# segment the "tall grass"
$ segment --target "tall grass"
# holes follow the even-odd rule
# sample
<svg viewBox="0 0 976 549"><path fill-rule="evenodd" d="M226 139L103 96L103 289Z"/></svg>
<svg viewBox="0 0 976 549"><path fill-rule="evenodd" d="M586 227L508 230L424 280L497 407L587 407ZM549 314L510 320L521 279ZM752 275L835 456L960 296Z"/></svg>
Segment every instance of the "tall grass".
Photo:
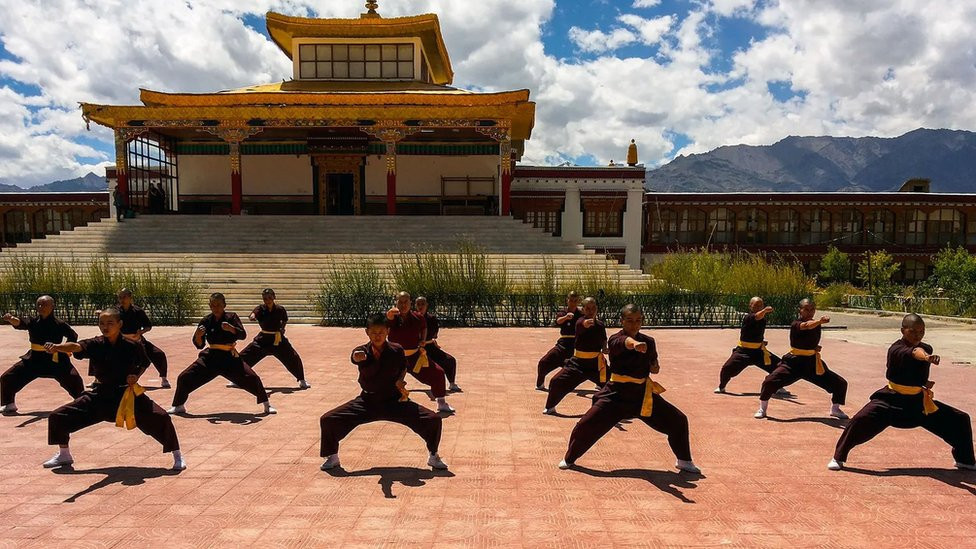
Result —
<svg viewBox="0 0 976 549"><path fill-rule="evenodd" d="M202 289L189 273L173 269L148 266L138 269L112 267L106 256L83 260L22 256L5 256L0 264L0 304L6 310L27 314L32 311L37 297L46 294L56 298L58 315L74 323L90 324L95 322L94 311L114 303L116 291L124 287L133 291L136 303L144 308L157 324L184 324L198 314Z"/></svg>
<svg viewBox="0 0 976 549"><path fill-rule="evenodd" d="M812 293L814 287L799 263L780 256L769 256L761 254L696 251L688 251L667 254L661 262L652 265L650 271L655 277L663 280L671 288L696 293L708 294L767 295L798 295Z"/></svg>
<svg viewBox="0 0 976 549"><path fill-rule="evenodd" d="M339 324L363 325L370 314L386 310L391 303L389 286L374 263L368 260L357 264L344 264L332 265L323 275L320 281L320 289L315 301L316 311L324 320Z"/></svg>

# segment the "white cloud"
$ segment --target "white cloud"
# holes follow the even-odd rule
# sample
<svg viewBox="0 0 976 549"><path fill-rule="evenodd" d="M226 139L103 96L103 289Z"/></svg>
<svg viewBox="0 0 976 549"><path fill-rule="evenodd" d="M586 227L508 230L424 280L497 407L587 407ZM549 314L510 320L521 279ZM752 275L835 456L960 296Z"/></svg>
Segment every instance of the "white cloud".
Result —
<svg viewBox="0 0 976 549"><path fill-rule="evenodd" d="M617 28L608 33L605 33L599 30L587 31L575 26L569 29L569 37L577 46L581 51L588 52L600 53L617 49L634 43L638 41L638 36L630 30L621 28Z"/></svg>
<svg viewBox="0 0 976 549"><path fill-rule="evenodd" d="M538 106L536 124L524 162L557 162L589 153L602 163L623 157L630 139L637 139L643 161L653 165L667 160L674 147L671 135L682 134L692 142L681 152L698 152L729 143L769 144L790 134L895 135L919 127L976 128L976 53L969 38L976 33L976 4L968 0L942 0L937 10L921 0L802 0L778 1L716 0L694 2L690 11L652 18L621 12L613 29L588 28L581 20L570 36L558 37L599 58L559 59L543 47L542 30L554 11L554 0L483 0L460 3L456 0L407 0L381 3L380 12L387 16L437 12L454 66L457 86L488 90L529 88ZM76 102L136 103L139 87L176 91L211 91L290 77L290 63L272 43L240 22L242 14L261 15L269 9L291 14L354 17L363 10L361 3L284 0L197 0L164 3L158 0L0 0L0 33L5 48L18 58L0 62L0 75L41 89L40 96L29 96L0 85L0 182L30 184L76 176L113 159L88 145L93 139L111 147L111 133L95 126L86 133ZM714 34L728 17L751 18L770 32L733 52L713 52ZM781 102L768 91L769 82L784 82L801 95ZM613 55L615 49L636 45L651 46L626 59ZM725 73L711 68L716 55L728 55L732 67ZM636 0L634 8L658 6L657 0Z"/></svg>

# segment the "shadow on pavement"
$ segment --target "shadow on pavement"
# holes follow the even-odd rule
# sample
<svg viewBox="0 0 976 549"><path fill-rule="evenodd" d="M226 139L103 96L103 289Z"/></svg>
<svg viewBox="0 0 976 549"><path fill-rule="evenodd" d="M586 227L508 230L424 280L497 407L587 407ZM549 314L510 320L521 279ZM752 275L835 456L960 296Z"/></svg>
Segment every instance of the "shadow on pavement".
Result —
<svg viewBox="0 0 976 549"><path fill-rule="evenodd" d="M928 478L938 480L948 485L968 492L976 497L976 472L953 469L919 468L893 468L881 471L856 468L845 466L842 471L878 477L894 477L898 476Z"/></svg>
<svg viewBox="0 0 976 549"><path fill-rule="evenodd" d="M842 420L834 418L810 417L805 417L785 419L780 419L773 417L767 415L766 420L779 423L818 423L837 429L844 429L849 420Z"/></svg>
<svg viewBox="0 0 976 549"><path fill-rule="evenodd" d="M426 485L426 481L436 478L450 478L455 476L452 472L445 470L434 470L411 467L376 467L359 471L346 471L340 466L326 472L336 478L354 477L379 476L378 482L385 497L393 499L397 497L392 491L394 483L398 483L404 486L417 487Z"/></svg>
<svg viewBox="0 0 976 549"><path fill-rule="evenodd" d="M48 418L51 412L49 411L40 411L36 412L18 413L13 417L22 416L33 416L16 426L16 428L22 428L41 421Z"/></svg>
<svg viewBox="0 0 976 549"><path fill-rule="evenodd" d="M222 413L202 414L199 415L186 413L175 414L181 417L192 419L205 419L214 424L228 423L238 425L246 425L255 424L263 420L260 415L251 413L231 412L220 412Z"/></svg>
<svg viewBox="0 0 976 549"><path fill-rule="evenodd" d="M181 471L175 471L167 468L151 467L129 467L125 466L78 470L70 466L65 466L53 470L54 474L67 475L100 474L105 475L103 479L64 500L65 503L73 503L80 497L111 485L118 483L124 486L133 486L143 484L149 479L178 475Z"/></svg>
<svg viewBox="0 0 976 549"><path fill-rule="evenodd" d="M616 478L630 478L647 481L662 491L686 503L695 503L695 501L688 498L680 489L693 489L698 487L693 482L707 477L703 475L683 472L649 470L643 469L621 469L609 471L602 471L576 465L570 469L595 477Z"/></svg>

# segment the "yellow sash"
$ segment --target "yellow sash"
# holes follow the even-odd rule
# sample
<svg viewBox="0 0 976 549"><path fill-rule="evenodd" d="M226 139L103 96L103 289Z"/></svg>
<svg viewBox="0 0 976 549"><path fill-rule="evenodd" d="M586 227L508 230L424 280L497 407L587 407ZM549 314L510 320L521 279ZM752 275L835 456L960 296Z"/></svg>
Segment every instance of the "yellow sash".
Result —
<svg viewBox="0 0 976 549"><path fill-rule="evenodd" d="M934 394L930 387L935 383L930 381L927 387L913 386L907 386L894 383L889 380L888 386L891 390L904 395L916 395L920 393L924 393L923 400L923 411L924 415L928 415L937 411L938 407L934 401Z"/></svg>
<svg viewBox="0 0 976 549"><path fill-rule="evenodd" d="M126 388L119 406L116 417L116 427L125 427L128 431L137 427L134 406L136 397L145 393L145 389L137 383Z"/></svg>
<svg viewBox="0 0 976 549"><path fill-rule="evenodd" d="M607 373L606 360L604 354L600 351L596 351L590 352L588 351L574 350L574 357L585 359L598 359L599 377L601 383L605 383L607 380Z"/></svg>
<svg viewBox="0 0 976 549"><path fill-rule="evenodd" d="M769 366L771 365L771 355L767 348L765 342L760 343L740 341L738 342L738 346L745 349L762 349L764 365Z"/></svg>
<svg viewBox="0 0 976 549"><path fill-rule="evenodd" d="M796 356L815 356L816 360L816 375L822 375L825 373L825 369L823 365L820 352L812 349L803 349L791 348L790 352Z"/></svg>
<svg viewBox="0 0 976 549"><path fill-rule="evenodd" d="M236 349L236 344L214 344L209 344L209 348L217 350L226 351L230 352L234 357L238 357L239 355Z"/></svg>
<svg viewBox="0 0 976 549"><path fill-rule="evenodd" d="M260 332L261 334L274 335L274 341L273 346L279 346L282 340L282 335L281 331L269 331L261 330Z"/></svg>
<svg viewBox="0 0 976 549"><path fill-rule="evenodd" d="M575 335L560 335L560 339L573 338L575 339Z"/></svg>
<svg viewBox="0 0 976 549"><path fill-rule="evenodd" d="M616 373L612 373L610 377L611 382L623 383L646 384L642 404L640 415L643 417L651 417L653 409L653 395L665 392L666 390L663 386L649 378L637 378Z"/></svg>
<svg viewBox="0 0 976 549"><path fill-rule="evenodd" d="M44 345L36 344L31 343L30 348L31 351L47 353L47 351ZM52 362L57 363L59 362L59 353L48 353L51 357ZM66 353L69 355L70 357L70 353Z"/></svg>
<svg viewBox="0 0 976 549"><path fill-rule="evenodd" d="M420 372L422 368L425 368L429 366L429 362L424 352L418 359L412 371L415 374ZM406 357L412 356L421 350L418 348L407 350L405 348L404 353Z"/></svg>

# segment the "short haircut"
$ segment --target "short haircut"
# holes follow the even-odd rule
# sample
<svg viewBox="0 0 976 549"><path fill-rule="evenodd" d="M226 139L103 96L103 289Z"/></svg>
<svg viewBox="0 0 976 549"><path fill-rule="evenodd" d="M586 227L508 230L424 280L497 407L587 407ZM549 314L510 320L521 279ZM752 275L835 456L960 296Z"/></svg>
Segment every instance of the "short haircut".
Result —
<svg viewBox="0 0 976 549"><path fill-rule="evenodd" d="M262 296L266 296L269 295L273 298L276 297L275 291L271 288L266 288L262 290Z"/></svg>
<svg viewBox="0 0 976 549"><path fill-rule="evenodd" d="M579 295L575 290L571 291L567 294L567 299L574 299L578 300L580 296Z"/></svg>
<svg viewBox="0 0 976 549"><path fill-rule="evenodd" d="M107 314L111 316L117 321L121 321L121 313L119 309L115 307L107 307L101 311L99 316Z"/></svg>
<svg viewBox="0 0 976 549"><path fill-rule="evenodd" d="M422 296L418 296L414 301L415 304L420 304L421 302L425 303L429 303L426 297Z"/></svg>
<svg viewBox="0 0 976 549"><path fill-rule="evenodd" d="M218 300L225 305L226 305L226 301L225 297L222 293L218 292L213 292L209 297L210 301L217 300Z"/></svg>
<svg viewBox="0 0 976 549"><path fill-rule="evenodd" d="M799 303L799 307L802 307L808 304L812 305L816 305L812 299L808 298L803 298Z"/></svg>
<svg viewBox="0 0 976 549"><path fill-rule="evenodd" d="M405 297L410 300L411 296L408 292L404 291L400 291L395 296L397 301Z"/></svg>
<svg viewBox="0 0 976 549"><path fill-rule="evenodd" d="M367 320L366 327L368 329L377 326L387 327L387 318L385 313L374 313L369 316Z"/></svg>
<svg viewBox="0 0 976 549"><path fill-rule="evenodd" d="M53 305L55 303L55 299L52 296L48 295L41 295L37 300L38 303L42 302L46 302L50 301Z"/></svg>
<svg viewBox="0 0 976 549"><path fill-rule="evenodd" d="M120 296L127 296L131 298L133 295L133 291L127 288L123 288L118 291L117 295Z"/></svg>
<svg viewBox="0 0 976 549"><path fill-rule="evenodd" d="M595 298L591 297L587 296L589 297L585 297L582 301L582 305L583 303L584 307L588 304L592 302L595 305L597 305L597 301Z"/></svg>
<svg viewBox="0 0 976 549"><path fill-rule="evenodd" d="M924 326L924 321L920 315L913 313L911 313L904 316L902 322L902 328L911 328L915 327L919 325Z"/></svg>
<svg viewBox="0 0 976 549"><path fill-rule="evenodd" d="M620 311L621 318L627 315L635 313L642 314L641 310L636 304L630 303L623 306Z"/></svg>

